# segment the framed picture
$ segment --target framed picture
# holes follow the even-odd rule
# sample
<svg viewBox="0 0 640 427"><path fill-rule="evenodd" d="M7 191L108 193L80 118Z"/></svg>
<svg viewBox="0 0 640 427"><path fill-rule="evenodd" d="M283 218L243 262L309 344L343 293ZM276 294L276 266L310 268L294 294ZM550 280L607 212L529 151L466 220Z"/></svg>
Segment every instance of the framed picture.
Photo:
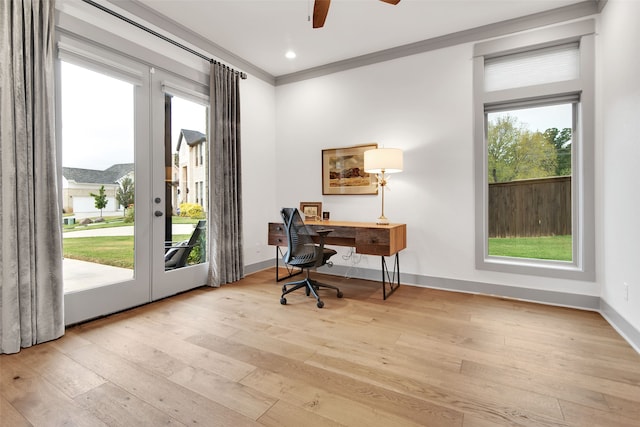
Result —
<svg viewBox="0 0 640 427"><path fill-rule="evenodd" d="M300 202L300 210L303 215L305 220L321 220L322 210L322 202Z"/></svg>
<svg viewBox="0 0 640 427"><path fill-rule="evenodd" d="M364 152L368 150L377 148L377 144L370 144L351 147L322 150L322 195L344 195L377 194L378 190L376 175L364 172Z"/></svg>

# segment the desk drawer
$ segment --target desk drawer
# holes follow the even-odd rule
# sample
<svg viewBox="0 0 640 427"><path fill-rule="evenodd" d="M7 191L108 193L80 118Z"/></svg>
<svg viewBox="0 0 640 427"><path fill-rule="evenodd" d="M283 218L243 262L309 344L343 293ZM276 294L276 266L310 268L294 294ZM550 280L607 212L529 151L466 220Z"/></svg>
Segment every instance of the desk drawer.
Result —
<svg viewBox="0 0 640 427"><path fill-rule="evenodd" d="M389 229L375 228L363 228L358 230L356 236L356 246L359 253L364 253L374 255L391 255L390 250L390 233Z"/></svg>
<svg viewBox="0 0 640 427"><path fill-rule="evenodd" d="M283 223L269 223L268 238L268 245L281 246L287 246L287 239L285 229Z"/></svg>

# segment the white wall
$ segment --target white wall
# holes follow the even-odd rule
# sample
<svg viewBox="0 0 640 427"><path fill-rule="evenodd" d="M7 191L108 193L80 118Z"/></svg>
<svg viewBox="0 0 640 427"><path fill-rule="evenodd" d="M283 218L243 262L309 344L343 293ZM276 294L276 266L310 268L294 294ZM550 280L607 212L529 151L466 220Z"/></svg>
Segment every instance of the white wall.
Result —
<svg viewBox="0 0 640 427"><path fill-rule="evenodd" d="M245 265L251 265L274 257L275 248L267 246L267 225L270 212L274 212L278 209L275 196L276 192L276 181L275 116L275 90L273 86L259 79L250 77L246 80L242 81L240 90L241 96L242 185L243 197L243 225Z"/></svg>
<svg viewBox="0 0 640 427"><path fill-rule="evenodd" d="M599 80L601 107L598 136L603 162L600 178L603 195L602 202L603 230L601 244L604 256L602 299L640 332L640 180L637 173L640 160L640 25L640 2L627 0L609 0L601 15L598 43ZM624 297L624 285L625 281L628 285L628 301Z"/></svg>
<svg viewBox="0 0 640 427"><path fill-rule="evenodd" d="M384 213L393 221L407 223L408 247L401 254L402 272L430 277L470 281L524 288L596 296L600 294L600 283L537 277L476 270L474 256L473 136L472 123L472 44L465 44L330 75L306 81L276 87L278 205L298 206L300 201L322 201L324 210L330 210L332 219L374 221L380 212L380 199L375 196L323 196L321 189L321 150L372 142L403 149L405 153L405 171L392 176ZM379 259L366 257L359 265L369 268L379 268ZM336 263L350 265L339 256L334 258ZM278 219L275 210L270 219Z"/></svg>

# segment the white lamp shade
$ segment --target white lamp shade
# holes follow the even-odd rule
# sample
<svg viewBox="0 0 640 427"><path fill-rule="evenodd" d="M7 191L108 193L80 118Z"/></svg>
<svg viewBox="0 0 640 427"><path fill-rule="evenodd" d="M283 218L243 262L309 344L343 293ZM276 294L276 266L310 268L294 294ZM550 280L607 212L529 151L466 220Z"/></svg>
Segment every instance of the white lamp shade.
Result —
<svg viewBox="0 0 640 427"><path fill-rule="evenodd" d="M366 173L380 173L384 170L385 173L392 173L401 172L403 169L403 154L402 150L394 148L380 148L376 149L368 150L364 152L364 168Z"/></svg>

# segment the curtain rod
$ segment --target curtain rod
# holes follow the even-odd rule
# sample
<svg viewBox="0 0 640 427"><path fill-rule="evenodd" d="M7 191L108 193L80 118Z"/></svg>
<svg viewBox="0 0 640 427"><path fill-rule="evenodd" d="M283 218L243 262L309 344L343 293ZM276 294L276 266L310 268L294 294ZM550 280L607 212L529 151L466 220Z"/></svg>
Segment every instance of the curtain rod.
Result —
<svg viewBox="0 0 640 427"><path fill-rule="evenodd" d="M242 79L246 79L247 77L246 73L238 71L218 61L188 47L172 39L149 28L108 8L92 0L83 0L84 2L101 10L134 26L188 52L205 60L213 64L218 64L225 67L230 70L239 75Z"/></svg>

